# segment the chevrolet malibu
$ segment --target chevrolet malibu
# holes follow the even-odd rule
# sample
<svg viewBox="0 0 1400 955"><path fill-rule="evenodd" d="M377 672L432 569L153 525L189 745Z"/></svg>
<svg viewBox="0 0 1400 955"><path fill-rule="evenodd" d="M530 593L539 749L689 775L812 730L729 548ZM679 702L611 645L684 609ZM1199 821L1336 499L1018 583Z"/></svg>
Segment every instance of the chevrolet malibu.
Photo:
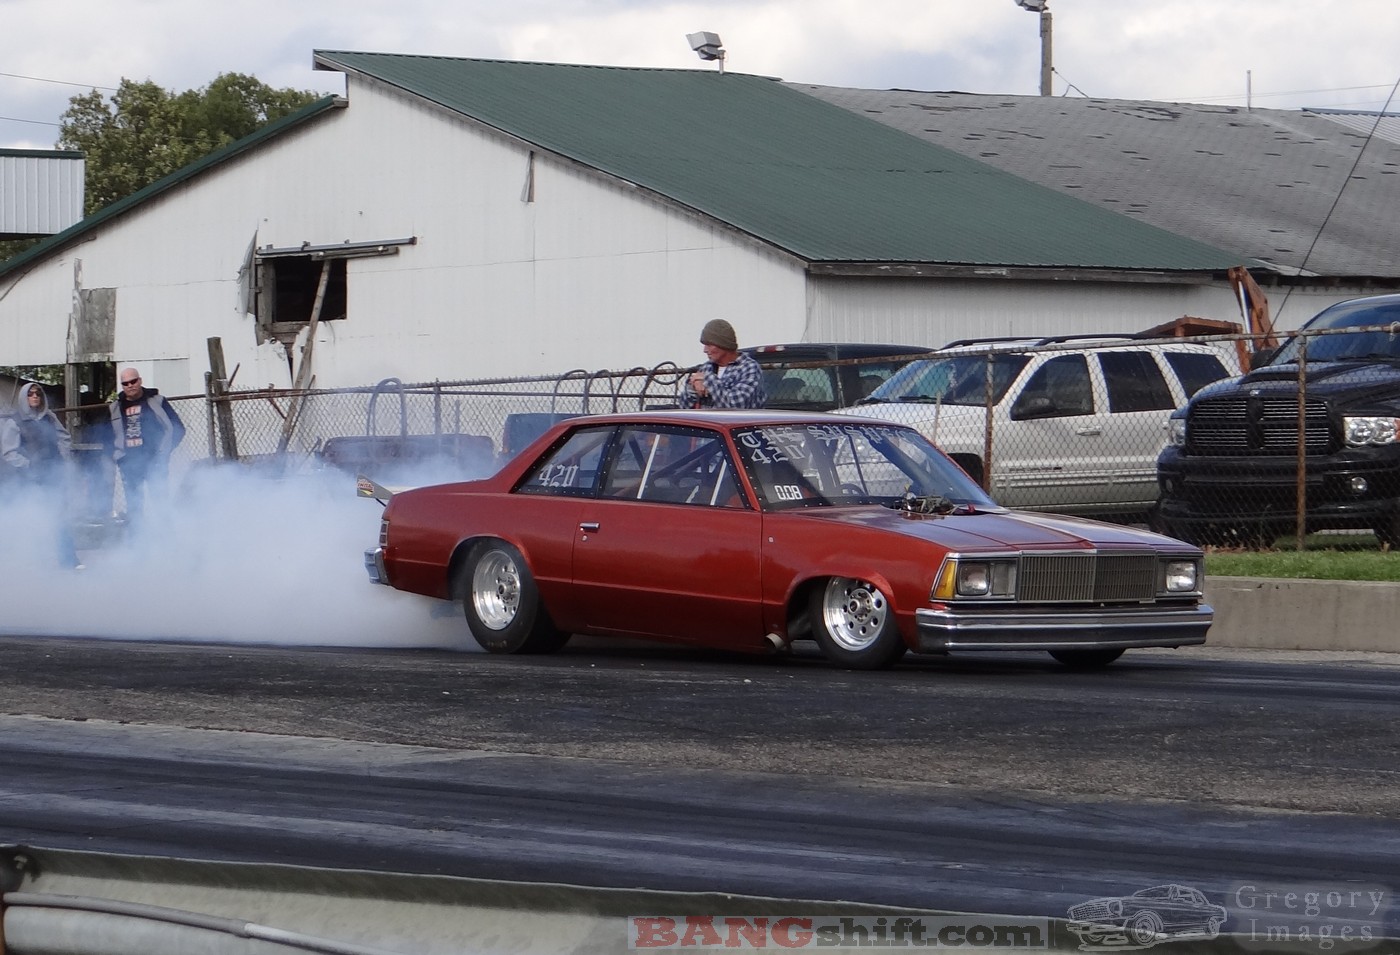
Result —
<svg viewBox="0 0 1400 955"><path fill-rule="evenodd" d="M387 498L377 546L364 554L370 579L404 591L461 602L471 634L484 649L498 653L552 653L574 634L624 636L751 652L786 651L795 640L813 640L832 663L852 669L888 668L908 652L1041 650L1070 667L1103 667L1129 648L1203 644L1213 613L1202 601L1201 550L1158 534L1082 519L1010 511L995 504L962 470L911 427L841 416L767 411L655 411L572 418L556 424L489 479L414 488Z"/></svg>

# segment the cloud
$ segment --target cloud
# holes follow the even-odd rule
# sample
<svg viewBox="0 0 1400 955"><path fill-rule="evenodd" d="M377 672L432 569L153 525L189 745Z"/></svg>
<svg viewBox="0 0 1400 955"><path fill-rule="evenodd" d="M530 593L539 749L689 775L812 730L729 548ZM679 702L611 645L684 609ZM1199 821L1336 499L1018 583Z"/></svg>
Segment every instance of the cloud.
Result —
<svg viewBox="0 0 1400 955"><path fill-rule="evenodd" d="M339 93L339 77L311 70L312 49L325 48L645 67L713 69L694 57L683 36L698 29L720 33L727 51L726 69L808 83L875 88L949 89L980 93L1034 95L1039 89L1040 39L1038 17L1005 0L885 0L869 5L840 0L714 0L706 3L647 0L418 0L411 14L367 0L253 0L237 5L190 4L182 0L153 0L117 5L90 0L7 0L0 49L0 114L26 123L0 120L0 145L51 146L69 97L85 88L43 83L30 77L116 87L124 76L178 90L200 88L225 71L250 74L273 86ZM1052 0L1054 94L1244 105L1249 75L1255 107L1296 108L1304 105L1380 109L1397 77L1390 38L1400 33L1400 5L1386 0L1356 0L1327 9L1310 0L1160 0L1152 4L1109 0Z"/></svg>

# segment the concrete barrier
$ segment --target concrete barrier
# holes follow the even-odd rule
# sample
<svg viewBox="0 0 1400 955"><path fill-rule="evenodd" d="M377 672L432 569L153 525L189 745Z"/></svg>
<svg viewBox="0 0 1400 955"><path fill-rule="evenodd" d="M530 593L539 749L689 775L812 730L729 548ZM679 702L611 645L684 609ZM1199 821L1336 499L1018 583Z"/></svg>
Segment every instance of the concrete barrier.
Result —
<svg viewBox="0 0 1400 955"><path fill-rule="evenodd" d="M1269 578L1207 577L1205 600L1215 608L1215 621L1209 633L1208 645L1252 649L1293 650L1339 650L1400 652L1400 583Z"/></svg>

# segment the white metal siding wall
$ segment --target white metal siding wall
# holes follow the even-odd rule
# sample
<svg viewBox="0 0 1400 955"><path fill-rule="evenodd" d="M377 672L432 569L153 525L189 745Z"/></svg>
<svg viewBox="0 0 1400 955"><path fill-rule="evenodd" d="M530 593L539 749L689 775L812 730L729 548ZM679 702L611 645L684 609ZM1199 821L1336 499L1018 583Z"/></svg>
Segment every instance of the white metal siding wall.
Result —
<svg viewBox="0 0 1400 955"><path fill-rule="evenodd" d="M1168 285L980 280L820 277L812 279L811 319L806 341L865 341L937 346L962 338L1136 332L1186 316L1242 322L1233 291L1226 285ZM1284 306L1284 292L1270 297L1277 329L1295 328L1325 306L1360 293L1293 294Z"/></svg>
<svg viewBox="0 0 1400 955"><path fill-rule="evenodd" d="M53 235L71 226L82 218L84 198L84 159L59 156L7 155L0 154L0 234L29 235Z"/></svg>
<svg viewBox="0 0 1400 955"><path fill-rule="evenodd" d="M256 346L252 320L240 311L237 276L250 240L276 247L418 237L396 255L348 261L348 319L322 323L313 355L317 387L371 384L390 375L408 381L635 367L699 361L698 329L712 316L729 317L746 344L800 338L806 309L805 274L797 262L704 219L562 161L536 157L534 202L522 201L529 149L413 99L352 82L351 105L164 194L26 274L0 283L0 348L16 362L60 362L74 287L74 257L82 260L82 288L116 288L115 358L122 363L190 358L187 381L158 383L169 394L201 390L207 337L221 337L229 369L241 366L237 385L290 384L287 356L279 345Z"/></svg>

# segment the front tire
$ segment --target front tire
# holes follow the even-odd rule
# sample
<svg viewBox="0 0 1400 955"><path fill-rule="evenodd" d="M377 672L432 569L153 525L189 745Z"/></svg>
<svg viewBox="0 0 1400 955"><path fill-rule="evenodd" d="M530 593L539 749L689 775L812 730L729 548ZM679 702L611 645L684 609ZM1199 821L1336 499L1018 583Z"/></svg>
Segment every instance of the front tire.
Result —
<svg viewBox="0 0 1400 955"><path fill-rule="evenodd" d="M1057 650L1049 651L1052 657L1062 664L1074 669L1097 669L1105 667L1114 662L1124 653L1124 649L1084 649L1082 650Z"/></svg>
<svg viewBox="0 0 1400 955"><path fill-rule="evenodd" d="M887 597L873 583L852 578L834 577L812 592L809 609L813 636L827 659L837 665L852 669L871 670L889 668L903 656L907 649L899 632Z"/></svg>
<svg viewBox="0 0 1400 955"><path fill-rule="evenodd" d="M466 620L474 638L487 652L518 654L554 652L563 646L569 635L560 633L551 620L539 597L537 588L527 565L517 549L503 541L485 541L474 546L465 562L460 591Z"/></svg>

